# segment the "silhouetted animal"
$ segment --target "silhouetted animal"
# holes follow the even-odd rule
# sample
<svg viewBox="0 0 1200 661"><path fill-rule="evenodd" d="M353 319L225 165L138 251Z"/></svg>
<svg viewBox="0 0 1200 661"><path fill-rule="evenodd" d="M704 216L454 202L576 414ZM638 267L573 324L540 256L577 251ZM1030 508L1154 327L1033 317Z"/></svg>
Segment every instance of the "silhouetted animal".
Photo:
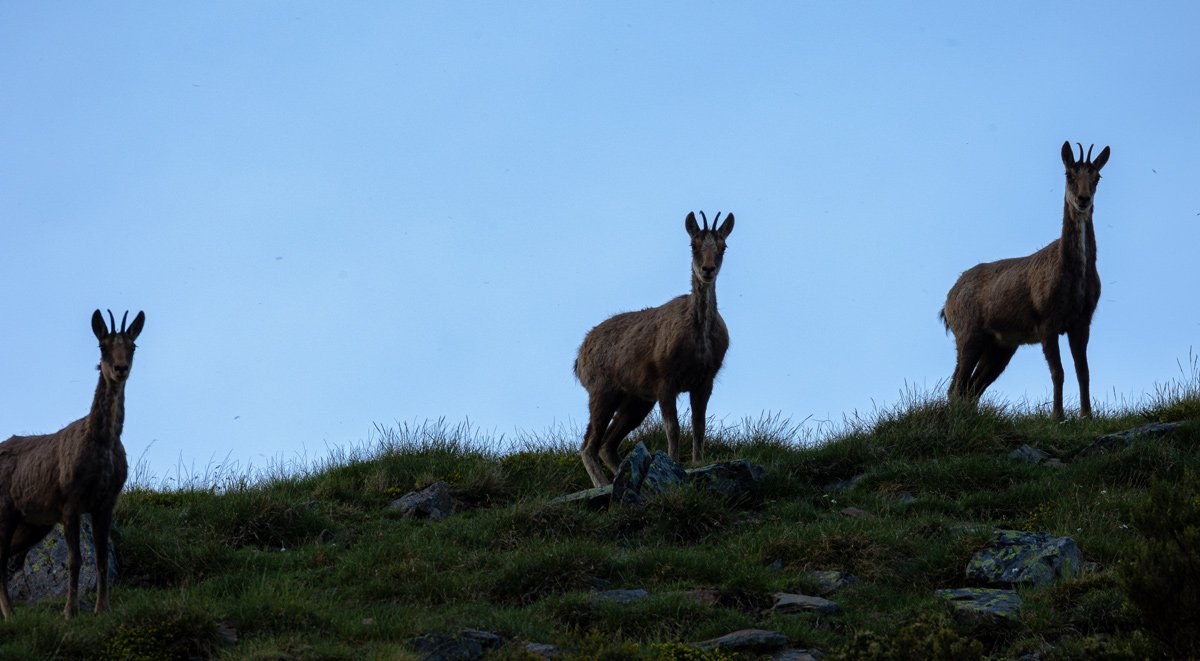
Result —
<svg viewBox="0 0 1200 661"><path fill-rule="evenodd" d="M36 436L13 436L0 445L0 612L6 619L14 613L8 593L8 560L13 557L17 568L23 565L27 551L43 539L57 523L62 523L68 548L69 583L65 615L68 620L78 615L78 582L81 565L80 544L81 515L91 514L98 578L95 614L108 608L108 543L114 507L127 476L127 461L120 438L124 419L124 389L131 367L136 340L145 322L141 311L126 331L127 311L118 332L110 310L113 332L109 332L98 309L92 315L92 327L101 351L100 376L89 415L53 434Z"/></svg>
<svg viewBox="0 0 1200 661"><path fill-rule="evenodd" d="M1096 266L1097 251L1092 217L1094 198L1101 171L1111 152L1107 145L1093 163L1090 148L1086 159L1080 144L1080 158L1076 160L1069 142L1064 142L1060 155L1066 168L1066 187L1061 237L1032 255L980 264L963 273L949 292L941 317L948 331L954 332L957 349L957 364L950 383L949 395L977 398L1002 373L1019 345L1040 343L1050 369L1054 390L1053 417L1063 417L1062 391L1064 376L1057 337L1066 332L1080 387L1081 415L1090 417L1089 371L1086 353L1092 318L1100 296L1101 283Z"/></svg>
<svg viewBox="0 0 1200 661"><path fill-rule="evenodd" d="M616 450L621 441L644 420L658 402L668 440L668 454L679 461L679 426L675 399L683 392L690 392L693 427L693 463L702 462L706 409L715 379L729 345L728 329L717 310L715 283L734 221L733 213L717 228L718 213L710 230L703 212L704 228L698 227L694 213L689 213L684 224L691 240L691 293L672 300L662 306L615 315L589 331L579 350L573 371L589 394L589 421L580 453L587 472L597 487L610 482L596 459L600 458L615 473L621 462Z"/></svg>

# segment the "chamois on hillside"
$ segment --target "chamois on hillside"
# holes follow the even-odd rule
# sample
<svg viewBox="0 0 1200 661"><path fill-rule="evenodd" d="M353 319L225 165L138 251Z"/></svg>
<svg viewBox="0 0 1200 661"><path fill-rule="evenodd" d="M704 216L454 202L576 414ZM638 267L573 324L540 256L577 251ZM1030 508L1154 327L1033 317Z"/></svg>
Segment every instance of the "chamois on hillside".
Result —
<svg viewBox="0 0 1200 661"><path fill-rule="evenodd" d="M1110 157L1110 148L1105 146L1093 163L1090 148L1085 159L1081 143L1078 161L1068 140L1062 145L1061 156L1066 169L1066 186L1061 237L1031 255L980 264L964 272L950 290L940 316L948 330L955 334L958 361L950 383L949 395L976 398L1003 372L1019 345L1040 343L1051 372L1054 390L1053 417L1063 418L1063 372L1058 341L1058 336L1066 332L1079 381L1081 416L1091 417L1087 352L1092 317L1100 296L1101 284L1096 265L1097 251L1093 221L1093 202L1101 170Z"/></svg>
<svg viewBox="0 0 1200 661"><path fill-rule="evenodd" d="M678 462L680 430L675 400L682 391L690 393L693 435L692 462L702 462L706 410L713 384L729 345L728 330L716 307L715 281L722 264L727 238L734 226L734 216L730 213L718 229L719 212L710 230L706 216L701 212L705 227L699 227L694 213L689 213L684 223L691 241L691 293L676 298L659 307L618 314L597 325L585 336L573 368L577 377L589 394L589 419L581 451L584 466L596 487L610 483L597 458L615 473L621 460L617 452L618 444L647 417L657 401L660 406L670 457Z"/></svg>
<svg viewBox="0 0 1200 661"><path fill-rule="evenodd" d="M127 460L120 438L123 429L125 384L130 372L136 340L146 319L141 311L126 330L127 311L118 332L110 310L111 333L98 309L92 315L92 327L101 351L100 376L89 415L50 435L14 436L0 444L0 613L7 619L14 611L8 592L8 560L13 557L16 568L22 567L27 552L50 532L56 523L62 523L68 550L69 581L65 617L71 619L78 615L78 584L81 565L80 540L81 515L91 514L98 578L95 614L108 608L108 544L114 508L127 476Z"/></svg>

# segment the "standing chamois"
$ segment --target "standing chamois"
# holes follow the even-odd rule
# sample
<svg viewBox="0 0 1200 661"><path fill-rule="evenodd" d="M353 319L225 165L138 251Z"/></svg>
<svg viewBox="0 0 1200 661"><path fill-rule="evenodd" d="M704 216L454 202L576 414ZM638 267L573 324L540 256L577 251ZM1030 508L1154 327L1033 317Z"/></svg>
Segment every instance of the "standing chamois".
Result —
<svg viewBox="0 0 1200 661"><path fill-rule="evenodd" d="M589 331L582 344L573 370L589 395L589 419L581 451L584 466L597 487L610 483L598 461L599 457L615 474L621 461L617 451L619 443L648 416L656 401L660 407L671 459L679 461L679 424L675 400L681 392L690 392L693 429L692 462L701 463L707 402L729 344L728 330L717 309L715 283L734 222L733 213L717 228L718 213L710 230L703 212L704 228L698 227L694 213L689 213L684 224L691 240L691 295L680 296L659 307L615 315Z"/></svg>
<svg viewBox="0 0 1200 661"><path fill-rule="evenodd" d="M1101 283L1096 266L1097 250L1092 216L1094 198L1101 171L1111 152L1107 145L1092 162L1090 147L1085 160L1082 145L1076 161L1070 143L1065 141L1060 152L1066 169L1066 187L1061 237L1032 255L980 264L963 273L949 292L940 317L956 339L957 363L949 389L950 396L977 398L1000 375L1020 345L1040 343L1050 370L1054 388L1053 417L1063 418L1063 375L1058 336L1066 332L1080 387L1081 416L1090 417L1089 371L1086 353L1092 318L1100 296Z"/></svg>
<svg viewBox="0 0 1200 661"><path fill-rule="evenodd" d="M119 333L111 312L112 332L107 328L99 309L92 315L92 327L101 351L100 376L89 415L53 434L36 436L13 436L0 445L0 613L7 619L14 611L8 593L8 561L12 558L17 569L23 565L26 553L61 522L68 549L69 585L64 617L71 619L78 614L78 583L81 566L80 539L81 515L91 514L98 579L94 613L99 614L108 607L108 545L114 507L127 476L126 454L120 440L124 416L124 386L130 372L136 340L144 324L144 313L139 312L129 328L125 329L126 311Z"/></svg>

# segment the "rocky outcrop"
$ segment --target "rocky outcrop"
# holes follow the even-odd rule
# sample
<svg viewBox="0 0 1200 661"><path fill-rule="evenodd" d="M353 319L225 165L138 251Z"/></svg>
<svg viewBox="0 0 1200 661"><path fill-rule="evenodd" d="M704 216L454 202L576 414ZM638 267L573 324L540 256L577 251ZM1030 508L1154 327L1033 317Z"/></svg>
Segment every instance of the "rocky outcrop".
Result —
<svg viewBox="0 0 1200 661"><path fill-rule="evenodd" d="M42 542L29 550L22 568L16 570L11 565L7 568L10 572L9 585L10 598L28 604L36 603L43 600L64 597L67 593L69 574L67 565L68 551L61 524L57 524ZM81 595L94 590L97 582L96 559L90 515L83 515L81 522L80 549L82 560L79 581L79 590ZM115 550L110 536L109 545L109 584L115 584L119 578Z"/></svg>
<svg viewBox="0 0 1200 661"><path fill-rule="evenodd" d="M848 479L838 480L828 483L824 486L824 490L829 493L834 493L852 490L865 476L865 474L857 474Z"/></svg>
<svg viewBox="0 0 1200 661"><path fill-rule="evenodd" d="M776 631L747 629L733 632L718 638L692 644L692 647L704 650L719 650L729 653L753 653L758 654L774 652L788 646L788 636Z"/></svg>
<svg viewBox="0 0 1200 661"><path fill-rule="evenodd" d="M409 644L417 653L422 661L476 661L483 657L485 651L497 649L503 645L503 639L496 634L472 629L462 629L458 635L438 634L428 634L410 639Z"/></svg>
<svg viewBox="0 0 1200 661"><path fill-rule="evenodd" d="M1008 454L1008 458L1016 460L1023 461L1030 464L1037 465L1042 465L1054 467L1060 467L1063 465L1060 459L1054 457L1048 453L1039 449L1034 448L1028 445L1023 445L1022 447Z"/></svg>
<svg viewBox="0 0 1200 661"><path fill-rule="evenodd" d="M646 598L649 593L643 589L633 589L629 590L610 590L594 593L596 598L612 601L619 603L631 603Z"/></svg>
<svg viewBox="0 0 1200 661"><path fill-rule="evenodd" d="M796 594L776 593L774 596L776 600L774 606L766 611L784 614L791 614L805 612L814 612L822 614L831 614L838 611L839 605L832 601L819 597Z"/></svg>
<svg viewBox="0 0 1200 661"><path fill-rule="evenodd" d="M1081 569L1082 557L1079 549L1073 540L1067 537L1056 537L1048 533L1005 530L998 530L994 541L973 556L966 569L967 580L970 584L1006 587L1018 584L1045 584L1062 577L1069 577L1078 573Z"/></svg>
<svg viewBox="0 0 1200 661"><path fill-rule="evenodd" d="M523 646L526 651L546 659L553 659L563 655L562 650L555 646L549 644L529 642Z"/></svg>
<svg viewBox="0 0 1200 661"><path fill-rule="evenodd" d="M732 500L738 500L755 494L760 490L765 477L765 469L744 459L714 464L702 468L686 470L662 451L651 454L643 442L639 442L619 466L612 485L585 490L554 499L554 503L581 501L597 506L606 500L610 504L629 504L644 505L648 499L685 483L699 484Z"/></svg>
<svg viewBox="0 0 1200 661"><path fill-rule="evenodd" d="M967 618L981 618L1001 622L1019 622L1021 600L1014 591L984 588L963 588L961 589L943 589L936 592L937 596L949 602L953 607L957 616Z"/></svg>
<svg viewBox="0 0 1200 661"><path fill-rule="evenodd" d="M638 442L632 452L621 461L613 480L611 497L611 504L645 504L645 497L683 483L684 475L676 475L674 471L669 470L664 474L659 474L651 481L647 481L656 456L651 454L643 442ZM664 463L660 461L657 467L660 471ZM675 464L667 456L668 463ZM681 474L683 469L675 465ZM675 478L673 484L670 478ZM645 489L646 495L641 494ZM660 451L658 454L666 455Z"/></svg>
<svg viewBox="0 0 1200 661"><path fill-rule="evenodd" d="M807 576L816 583L817 590L824 594L828 594L849 586L858 583L858 579L853 575L845 571L822 571L818 570L809 572Z"/></svg>
<svg viewBox="0 0 1200 661"><path fill-rule="evenodd" d="M1174 431L1185 423L1151 423L1129 430L1100 436L1091 444L1075 455L1074 460L1078 460L1115 449L1122 448L1141 438L1151 438L1163 436Z"/></svg>
<svg viewBox="0 0 1200 661"><path fill-rule="evenodd" d="M408 493L391 503L390 509L400 510L403 518L410 518L427 519L431 521L442 521L465 508L465 504L454 496L449 486L443 482L436 482L421 490Z"/></svg>

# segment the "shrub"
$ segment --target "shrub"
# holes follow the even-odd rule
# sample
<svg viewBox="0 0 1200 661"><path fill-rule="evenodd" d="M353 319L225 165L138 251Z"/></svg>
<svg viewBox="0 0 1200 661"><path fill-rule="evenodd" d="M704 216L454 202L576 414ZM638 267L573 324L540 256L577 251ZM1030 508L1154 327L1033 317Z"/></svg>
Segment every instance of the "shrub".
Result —
<svg viewBox="0 0 1200 661"><path fill-rule="evenodd" d="M962 636L943 624L923 616L915 622L902 628L894 636L881 636L868 631L856 634L853 639L830 657L830 661L973 661L984 659L983 643Z"/></svg>
<svg viewBox="0 0 1200 661"><path fill-rule="evenodd" d="M132 626L120 626L93 651L90 657L99 661L121 660L136 661L158 661L207 657L212 637L201 619L192 617L148 619Z"/></svg>
<svg viewBox="0 0 1200 661"><path fill-rule="evenodd" d="M1200 609L1200 480L1194 471L1188 469L1179 483L1173 486L1152 478L1149 498L1135 507L1130 521L1144 538L1136 542L1121 569L1119 581L1123 592L1136 611L1136 618L1147 633L1162 643L1178 658L1200 658L1200 622L1195 618Z"/></svg>

